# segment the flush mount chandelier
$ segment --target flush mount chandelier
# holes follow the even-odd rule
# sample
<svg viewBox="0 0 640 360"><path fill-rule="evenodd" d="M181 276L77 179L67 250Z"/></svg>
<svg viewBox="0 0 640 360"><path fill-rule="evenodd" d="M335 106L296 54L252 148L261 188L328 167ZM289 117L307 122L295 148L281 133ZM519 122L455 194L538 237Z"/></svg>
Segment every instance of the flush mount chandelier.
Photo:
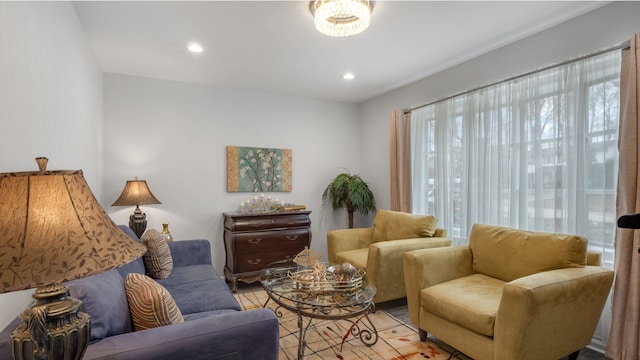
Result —
<svg viewBox="0 0 640 360"><path fill-rule="evenodd" d="M310 2L309 8L314 18L314 23L317 30L326 35L334 37L344 37L357 34L365 30L369 26L371 13L375 2L367 0L316 0Z"/></svg>

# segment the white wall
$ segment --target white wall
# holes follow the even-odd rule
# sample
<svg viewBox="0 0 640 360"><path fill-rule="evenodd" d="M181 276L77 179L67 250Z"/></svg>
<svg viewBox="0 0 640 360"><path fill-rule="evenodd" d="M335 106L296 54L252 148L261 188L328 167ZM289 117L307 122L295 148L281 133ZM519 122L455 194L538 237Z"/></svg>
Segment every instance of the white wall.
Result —
<svg viewBox="0 0 640 360"><path fill-rule="evenodd" d="M35 3L31 2L0 2L0 172L37 170L35 156L46 156L50 159L48 169L82 169L89 185L98 199L101 195L102 161L102 74L91 52L77 16L70 3L62 2ZM29 305L33 289L0 295L0 330Z"/></svg>
<svg viewBox="0 0 640 360"><path fill-rule="evenodd" d="M224 265L223 212L236 210L240 203L255 193L226 193L226 145L293 149L293 190L289 193L266 193L287 202L306 205L311 214L313 236L311 248L320 251L326 260L326 231L336 228L346 228L346 214L335 214L331 208L322 206L321 195L327 184L345 167L358 173L360 157L358 110L356 105L268 93L149 79L105 73L104 104L105 160L103 204L111 204L118 197L126 181L137 177L146 180L152 192L163 204L141 206L148 219L148 228L160 229L166 221L175 239L205 238L211 240L214 266L221 275ZM127 224L134 207L105 207L117 224Z"/></svg>
<svg viewBox="0 0 640 360"><path fill-rule="evenodd" d="M391 112L395 109L401 109L416 106L467 90L540 68L601 50L629 40L633 33L640 31L640 22L637 17L640 12L640 2L615 2L552 28L464 63L392 92L382 95L363 104L361 111L361 152L368 155L362 157L361 166L362 175L378 190L377 197L379 208L388 208L390 204L389 151L389 121ZM470 31L461 27L459 31Z"/></svg>

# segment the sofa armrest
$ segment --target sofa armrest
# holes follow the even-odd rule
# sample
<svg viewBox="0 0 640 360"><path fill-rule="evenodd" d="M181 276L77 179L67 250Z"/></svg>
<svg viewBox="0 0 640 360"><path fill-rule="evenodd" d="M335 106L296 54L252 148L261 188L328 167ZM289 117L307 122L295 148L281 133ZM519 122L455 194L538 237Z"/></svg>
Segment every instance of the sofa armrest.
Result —
<svg viewBox="0 0 640 360"><path fill-rule="evenodd" d="M543 272L517 279L506 284L504 288L496 319L494 331L495 351L495 359L515 358L526 359L557 358L576 351L590 343L609 293L614 275L613 271L598 266L588 266L581 268L567 268Z"/></svg>
<svg viewBox="0 0 640 360"><path fill-rule="evenodd" d="M381 302L406 296L403 268L403 254L409 251L421 249L451 246L451 239L444 238L428 237L430 238L416 238L410 239L392 240L375 243L370 245L367 260L366 271L369 284L377 288L376 298L376 302Z"/></svg>
<svg viewBox="0 0 640 360"><path fill-rule="evenodd" d="M330 231L327 234L328 263L336 263L336 258L335 254L339 252L364 248L367 248L371 244L373 235L373 228L355 228L351 229L342 229Z"/></svg>
<svg viewBox="0 0 640 360"><path fill-rule="evenodd" d="M279 349L279 327L277 318L271 309L257 309L248 311L236 311L218 315L189 321L179 324L164 326L156 328L108 337L89 346L84 357L85 360L94 359L143 360L148 359L159 360L188 359L192 360L205 359L262 359L277 360Z"/></svg>
<svg viewBox="0 0 640 360"><path fill-rule="evenodd" d="M410 319L414 325L419 326L420 292L425 288L447 281L473 274L471 249L466 246L444 247L416 250L404 253L403 256L403 268L407 297L407 301Z"/></svg>
<svg viewBox="0 0 640 360"><path fill-rule="evenodd" d="M204 239L197 239L195 240L183 240L168 242L174 265L179 267L184 266L197 265L201 265L205 264L210 265L212 264L211 255L211 246L209 241Z"/></svg>

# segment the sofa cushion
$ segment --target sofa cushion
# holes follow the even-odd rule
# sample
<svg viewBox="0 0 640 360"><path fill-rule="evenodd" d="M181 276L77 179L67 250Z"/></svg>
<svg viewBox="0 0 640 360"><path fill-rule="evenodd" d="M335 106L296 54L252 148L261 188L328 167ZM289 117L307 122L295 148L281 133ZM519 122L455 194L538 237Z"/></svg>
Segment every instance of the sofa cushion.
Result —
<svg viewBox="0 0 640 360"><path fill-rule="evenodd" d="M81 311L85 312L91 316L91 331L90 340L91 342L102 339L108 336L131 332L132 330L131 319L124 286L124 280L116 269L105 272L80 279L67 282L66 285L70 291L71 296L83 301Z"/></svg>
<svg viewBox="0 0 640 360"><path fill-rule="evenodd" d="M124 279L128 273L136 273L145 274L146 272L143 260L143 256L133 261L118 268L118 271L122 277L124 281ZM141 242L137 236L128 226L124 225L117 226L122 230L131 238L137 242Z"/></svg>
<svg viewBox="0 0 640 360"><path fill-rule="evenodd" d="M225 281L218 279L205 280L195 283L184 283L173 281L173 276L157 281L170 293L178 307L183 314L187 314L224 309L241 310L240 306L234 297Z"/></svg>
<svg viewBox="0 0 640 360"><path fill-rule="evenodd" d="M491 337L494 333L495 318L498 310L505 282L482 274L474 274L429 287L421 291L421 307L426 311L473 331Z"/></svg>
<svg viewBox="0 0 640 360"><path fill-rule="evenodd" d="M128 301L134 328L137 331L167 325L175 324L184 322L184 319L179 309L171 296L167 290L152 279L142 274L131 273L127 275L125 282L126 297Z"/></svg>
<svg viewBox="0 0 640 360"><path fill-rule="evenodd" d="M489 225L474 224L469 237L469 245L473 255L473 271L506 281L511 281L518 278L545 271L571 267L582 267L586 266L587 248L587 241L583 236L555 233L534 232Z"/></svg>
<svg viewBox="0 0 640 360"><path fill-rule="evenodd" d="M170 276L164 279L156 280L171 292L169 288L174 284L178 284L199 283L203 281L215 279L220 279L219 275L213 270L212 265L202 264L204 265L175 266Z"/></svg>
<svg viewBox="0 0 640 360"><path fill-rule="evenodd" d="M142 236L141 240L147 248L147 252L143 256L145 266L147 275L155 279L163 279L169 276L173 269L173 263L172 256L164 236L158 231L152 229L145 232Z"/></svg>
<svg viewBox="0 0 640 360"><path fill-rule="evenodd" d="M373 243L382 241L404 239L426 237L431 237L434 233L438 222L437 218L431 215L426 216L420 215L415 215L407 213L380 209L377 213L374 220L373 231Z"/></svg>

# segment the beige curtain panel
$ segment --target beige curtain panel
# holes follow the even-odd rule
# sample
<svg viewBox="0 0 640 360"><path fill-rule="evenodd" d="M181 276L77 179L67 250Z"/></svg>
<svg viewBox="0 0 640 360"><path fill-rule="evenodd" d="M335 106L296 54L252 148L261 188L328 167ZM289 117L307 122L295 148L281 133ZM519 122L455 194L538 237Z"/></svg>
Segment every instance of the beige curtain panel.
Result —
<svg viewBox="0 0 640 360"><path fill-rule="evenodd" d="M615 248L615 274L612 310L612 321L606 353L607 357L616 360L635 360L640 359L640 257L637 250L640 245L640 230L624 229L619 228L616 233ZM627 214L640 212L640 129L638 115L640 99L638 89L640 85L639 71L640 59L640 32L632 37L629 49L622 50L620 94L619 168L617 194L616 217Z"/></svg>
<svg viewBox="0 0 640 360"><path fill-rule="evenodd" d="M404 114L404 110L396 110L391 113L390 136L390 152L391 196L391 210L407 212L411 212L411 182L410 159L410 119L411 113Z"/></svg>

